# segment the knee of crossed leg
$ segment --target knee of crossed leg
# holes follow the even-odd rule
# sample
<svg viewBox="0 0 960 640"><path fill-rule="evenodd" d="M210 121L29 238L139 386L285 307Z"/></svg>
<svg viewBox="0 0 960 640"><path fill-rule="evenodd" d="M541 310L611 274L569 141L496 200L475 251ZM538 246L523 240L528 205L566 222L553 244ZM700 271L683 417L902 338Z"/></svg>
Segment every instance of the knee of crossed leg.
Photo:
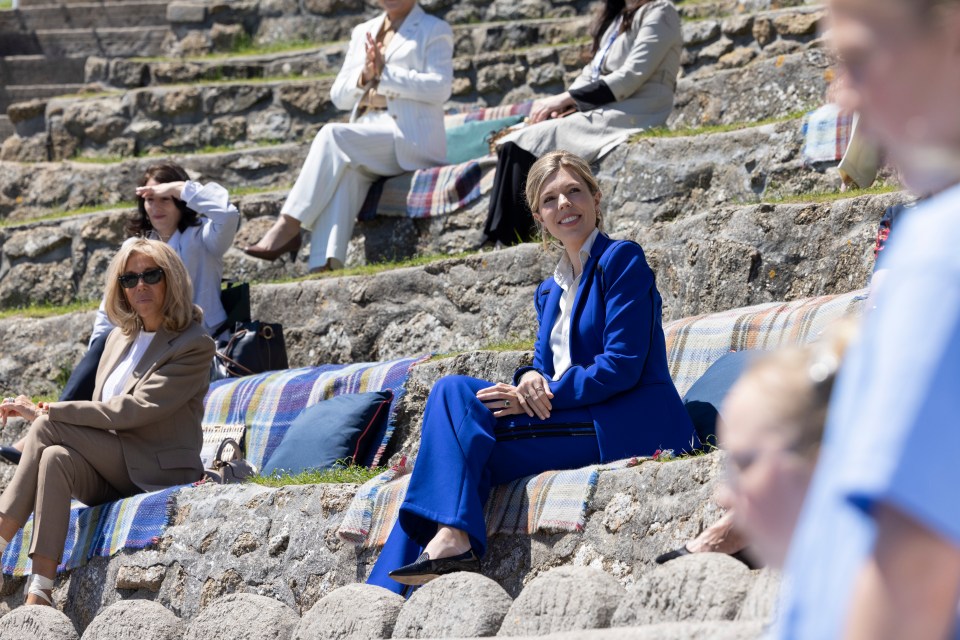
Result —
<svg viewBox="0 0 960 640"><path fill-rule="evenodd" d="M72 473L73 465L72 456L77 455L65 447L60 445L52 445L46 447L41 454L39 464L39 476L41 479L54 477L52 475L66 476Z"/></svg>

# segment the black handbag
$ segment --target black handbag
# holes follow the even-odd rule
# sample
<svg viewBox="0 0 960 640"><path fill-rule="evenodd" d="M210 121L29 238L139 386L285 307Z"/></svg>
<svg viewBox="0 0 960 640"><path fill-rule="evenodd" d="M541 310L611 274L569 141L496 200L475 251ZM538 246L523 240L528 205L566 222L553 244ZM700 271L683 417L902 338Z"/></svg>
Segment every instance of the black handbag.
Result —
<svg viewBox="0 0 960 640"><path fill-rule="evenodd" d="M215 354L224 377L240 377L270 371L289 368L282 326L278 323L263 323L259 321L237 323L233 334L225 346Z"/></svg>

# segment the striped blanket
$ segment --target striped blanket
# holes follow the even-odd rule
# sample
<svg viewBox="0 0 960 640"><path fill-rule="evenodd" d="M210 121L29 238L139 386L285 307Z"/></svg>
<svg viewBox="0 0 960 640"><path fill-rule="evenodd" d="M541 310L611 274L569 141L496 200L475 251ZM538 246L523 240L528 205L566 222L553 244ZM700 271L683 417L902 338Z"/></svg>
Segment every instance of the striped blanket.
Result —
<svg viewBox="0 0 960 640"><path fill-rule="evenodd" d="M141 549L157 542L168 524L174 511L176 493L183 487L177 486L153 492L140 494L119 501L91 507L87 507L78 502L74 502L71 509L65 548L58 572L83 566L89 559L97 556L106 557L112 556L122 549ZM31 573L31 561L28 556L32 534L33 520L32 515L23 528L17 533L4 552L2 559L2 572L8 575L23 576Z"/></svg>
<svg viewBox="0 0 960 640"><path fill-rule="evenodd" d="M827 104L807 114L804 118L802 131L804 138L802 153L805 163L812 164L826 162L839 162L843 157L851 138L853 123L853 117L852 113L842 111L836 104Z"/></svg>
<svg viewBox="0 0 960 640"><path fill-rule="evenodd" d="M307 407L336 395L371 391L392 390L394 395L388 419L378 439L379 445L371 450L367 460L358 461L367 466L377 466L394 431L395 412L411 367L429 356L423 356L378 363L358 363L346 365L328 365L269 372L237 379L229 379L212 383L204 402L205 408L202 425L245 424L247 428L245 439L245 457L259 469L268 460L297 416Z"/></svg>
<svg viewBox="0 0 960 640"><path fill-rule="evenodd" d="M633 458L602 465L592 465L578 469L546 472L522 478L494 488L485 506L485 518L488 536L499 534L531 534L538 531L561 532L583 531L588 503L602 471L632 467L646 459ZM376 548L384 544L395 522L408 485L413 466L404 459L401 463L364 484L354 498L341 523L337 534L343 539L366 548Z"/></svg>
<svg viewBox="0 0 960 640"><path fill-rule="evenodd" d="M428 168L377 181L370 189L358 217L362 220L371 220L377 215L399 217L422 218L451 214L472 203L491 190L493 185L496 156L492 155L459 164ZM513 115L528 115L533 101L528 101L520 104L472 110L446 116L445 127L449 129L468 122L498 119Z"/></svg>
<svg viewBox="0 0 960 640"><path fill-rule="evenodd" d="M782 346L805 343L814 339L831 323L842 317L859 312L868 290L864 289L843 294L804 299L791 302L770 303L677 320L664 327L668 360L671 375L679 393L683 396L709 366L725 353L747 349L772 349Z"/></svg>

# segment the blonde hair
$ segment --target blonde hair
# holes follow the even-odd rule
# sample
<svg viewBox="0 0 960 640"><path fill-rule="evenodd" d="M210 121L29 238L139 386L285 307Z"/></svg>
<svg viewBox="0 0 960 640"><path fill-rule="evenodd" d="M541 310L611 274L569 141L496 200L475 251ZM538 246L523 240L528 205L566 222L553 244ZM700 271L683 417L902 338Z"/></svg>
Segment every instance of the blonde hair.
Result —
<svg viewBox="0 0 960 640"><path fill-rule="evenodd" d="M124 334L131 335L141 327L140 318L129 305L119 282L119 276L123 275L129 260L136 253L150 258L164 271L165 293L161 314L163 318L162 323L165 328L174 332L182 332L193 322L201 323L203 310L192 302L193 296L192 282L181 259L169 245L161 241L138 238L124 243L108 267L105 285L105 311L111 322L122 330Z"/></svg>
<svg viewBox="0 0 960 640"><path fill-rule="evenodd" d="M546 181L562 168L566 168L578 176L587 186L592 196L600 191L599 184L590 168L589 164L577 155L565 150L558 150L544 154L533 165L528 173L525 190L525 195L530 211L535 214L539 212L541 192ZM535 221L544 249L548 247L547 234L541 222L534 217ZM597 227L603 232L602 215L598 209L597 216Z"/></svg>
<svg viewBox="0 0 960 640"><path fill-rule="evenodd" d="M763 397L768 406L777 416L773 428L782 432L792 444L791 448L802 455L812 458L818 453L828 412L829 402L842 359L847 347L856 335L858 324L852 320L843 320L834 325L817 341L806 345L781 349L759 357L749 366L735 386L749 385Z"/></svg>

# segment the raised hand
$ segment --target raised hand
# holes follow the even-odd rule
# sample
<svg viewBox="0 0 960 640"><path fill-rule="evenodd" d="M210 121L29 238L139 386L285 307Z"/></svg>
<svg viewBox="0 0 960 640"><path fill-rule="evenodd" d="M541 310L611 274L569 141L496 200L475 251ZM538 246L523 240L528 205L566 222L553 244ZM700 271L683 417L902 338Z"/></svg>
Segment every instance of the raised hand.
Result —
<svg viewBox="0 0 960 640"><path fill-rule="evenodd" d="M185 185L183 181L174 182L137 187L136 191L136 195L145 199L149 197L159 198L170 197L177 199L182 199L182 191Z"/></svg>

